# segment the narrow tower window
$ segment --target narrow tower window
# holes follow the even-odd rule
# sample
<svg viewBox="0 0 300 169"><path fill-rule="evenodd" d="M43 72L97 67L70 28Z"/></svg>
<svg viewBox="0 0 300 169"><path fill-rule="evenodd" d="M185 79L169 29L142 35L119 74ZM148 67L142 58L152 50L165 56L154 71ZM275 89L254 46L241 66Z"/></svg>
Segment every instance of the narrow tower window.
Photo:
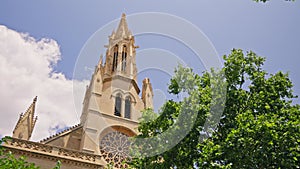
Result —
<svg viewBox="0 0 300 169"><path fill-rule="evenodd" d="M118 61L118 46L117 44L114 48L114 55L113 60L112 71L116 70Z"/></svg>
<svg viewBox="0 0 300 169"><path fill-rule="evenodd" d="M131 113L131 101L130 97L126 97L125 102L125 118L126 118L130 119Z"/></svg>
<svg viewBox="0 0 300 169"><path fill-rule="evenodd" d="M114 115L117 116L121 116L121 96L122 95L118 94L115 99L115 108Z"/></svg>
<svg viewBox="0 0 300 169"><path fill-rule="evenodd" d="M127 49L125 45L123 46L122 55L122 71L125 71L126 69L127 54Z"/></svg>

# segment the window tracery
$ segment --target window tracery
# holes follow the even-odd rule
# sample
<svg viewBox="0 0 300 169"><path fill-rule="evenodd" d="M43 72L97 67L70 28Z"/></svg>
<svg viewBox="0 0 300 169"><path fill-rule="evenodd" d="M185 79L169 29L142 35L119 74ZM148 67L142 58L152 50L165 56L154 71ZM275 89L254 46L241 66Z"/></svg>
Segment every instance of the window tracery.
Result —
<svg viewBox="0 0 300 169"><path fill-rule="evenodd" d="M115 168L128 168L127 164L126 164L122 161L126 160L126 161L130 160L129 149L131 144L128 138L128 136L118 131L114 131L105 135L100 141L100 152L103 157L108 164L113 164Z"/></svg>
<svg viewBox="0 0 300 169"><path fill-rule="evenodd" d="M115 106L114 115L119 116L121 116L121 107L122 101L120 93L119 95L118 93L115 99Z"/></svg>
<svg viewBox="0 0 300 169"><path fill-rule="evenodd" d="M122 55L122 71L125 71L126 70L127 58L127 50L126 45L123 46Z"/></svg>
<svg viewBox="0 0 300 169"><path fill-rule="evenodd" d="M113 60L112 71L113 71L117 69L118 57L118 46L117 44L114 48L114 53Z"/></svg>
<svg viewBox="0 0 300 169"><path fill-rule="evenodd" d="M129 96L127 98L126 96L125 103L125 118L126 118L130 119L131 117L131 100Z"/></svg>

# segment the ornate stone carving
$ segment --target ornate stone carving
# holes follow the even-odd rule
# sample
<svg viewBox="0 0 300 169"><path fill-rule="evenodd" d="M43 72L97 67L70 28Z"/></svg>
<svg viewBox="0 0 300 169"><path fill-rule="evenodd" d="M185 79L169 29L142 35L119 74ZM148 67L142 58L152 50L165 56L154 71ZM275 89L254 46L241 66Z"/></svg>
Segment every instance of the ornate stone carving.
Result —
<svg viewBox="0 0 300 169"><path fill-rule="evenodd" d="M10 141L9 139L7 143L7 147L16 148L29 151L33 150L44 153L50 153L54 156L64 157L66 158L71 157L77 159L88 161L93 163L96 162L96 158L100 159L101 157L102 156L86 153L82 152L73 150L70 150L53 146L43 144L20 139L12 138ZM58 149L58 153L57 151Z"/></svg>
<svg viewBox="0 0 300 169"><path fill-rule="evenodd" d="M78 158L84 160L95 162L96 160L97 155L90 154L77 151L70 150L64 149L60 148L62 149L59 149L58 155L69 156L69 157Z"/></svg>
<svg viewBox="0 0 300 169"><path fill-rule="evenodd" d="M10 141L8 141L8 144L16 147L28 149L33 150L45 152L50 153L52 153L52 147L47 145L37 143L25 140L17 139L14 138Z"/></svg>
<svg viewBox="0 0 300 169"><path fill-rule="evenodd" d="M105 135L100 141L100 151L102 156L108 164L113 164L115 168L127 168L128 166L123 162L130 160L129 149L131 143L130 142L128 139L128 138L129 137L122 133L117 131L113 131Z"/></svg>

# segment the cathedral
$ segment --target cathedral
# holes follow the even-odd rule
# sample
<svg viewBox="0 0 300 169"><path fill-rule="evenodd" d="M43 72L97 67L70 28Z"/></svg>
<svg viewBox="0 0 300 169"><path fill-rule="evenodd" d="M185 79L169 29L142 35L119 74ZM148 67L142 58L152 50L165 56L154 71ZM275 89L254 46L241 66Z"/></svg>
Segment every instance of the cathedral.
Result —
<svg viewBox="0 0 300 169"><path fill-rule="evenodd" d="M135 39L128 27L125 14L123 14L116 31L113 31L109 38L104 62L101 56L95 69L85 93L81 117L79 123L63 131L37 142L30 141L37 119L35 116L35 109L37 98L34 98L32 103L25 113L21 114L13 131L12 138L3 146L17 156L27 156L27 161L32 162L44 169L53 168L57 161L61 161L61 168L64 169L106 168L111 165L114 168L127 168L126 160L130 159L129 150L130 143L128 138L137 135L138 120L141 116L141 111L146 108L153 108L153 91L149 78L144 78L141 90L137 82L136 51Z"/></svg>

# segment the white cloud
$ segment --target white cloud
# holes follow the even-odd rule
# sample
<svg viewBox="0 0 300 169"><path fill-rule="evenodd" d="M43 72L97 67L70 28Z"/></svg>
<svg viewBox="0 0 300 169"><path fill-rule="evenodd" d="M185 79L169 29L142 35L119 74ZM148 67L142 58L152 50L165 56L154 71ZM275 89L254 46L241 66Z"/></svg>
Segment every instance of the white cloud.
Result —
<svg viewBox="0 0 300 169"><path fill-rule="evenodd" d="M76 102L76 110L74 105L73 90L73 81L65 78L64 74L58 72L54 72L53 68L61 58L60 48L56 41L52 39L45 39L37 40L27 34L17 32L4 26L0 25L0 106L1 110L0 127L0 135L11 135L20 113L25 111L31 103L34 97L38 96L36 108L36 114L38 118L33 134L32 140L39 140L53 134L57 128L62 128L79 123L81 104ZM76 81L77 86L84 86L80 88L76 87L78 97L83 97L86 81ZM81 102L83 99L75 99Z"/></svg>

